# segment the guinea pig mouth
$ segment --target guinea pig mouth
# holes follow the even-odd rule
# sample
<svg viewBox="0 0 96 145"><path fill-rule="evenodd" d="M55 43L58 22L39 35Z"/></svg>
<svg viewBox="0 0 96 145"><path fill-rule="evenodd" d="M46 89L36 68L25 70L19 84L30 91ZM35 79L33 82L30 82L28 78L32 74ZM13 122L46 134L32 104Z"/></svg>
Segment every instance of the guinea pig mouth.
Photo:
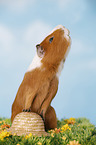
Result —
<svg viewBox="0 0 96 145"><path fill-rule="evenodd" d="M37 54L40 58L44 58L43 57L45 53L44 49L43 48L43 47L38 44L39 45L36 45L37 50Z"/></svg>

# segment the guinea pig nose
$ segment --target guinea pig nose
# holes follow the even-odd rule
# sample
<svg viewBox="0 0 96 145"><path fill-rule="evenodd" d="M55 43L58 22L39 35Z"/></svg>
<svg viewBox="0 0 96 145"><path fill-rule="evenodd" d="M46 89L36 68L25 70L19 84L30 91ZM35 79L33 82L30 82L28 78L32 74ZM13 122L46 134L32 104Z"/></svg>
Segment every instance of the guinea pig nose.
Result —
<svg viewBox="0 0 96 145"><path fill-rule="evenodd" d="M43 50L43 47L39 44L36 45L37 50L40 49L38 50Z"/></svg>
<svg viewBox="0 0 96 145"><path fill-rule="evenodd" d="M40 44L37 44L36 47L37 49L40 48Z"/></svg>

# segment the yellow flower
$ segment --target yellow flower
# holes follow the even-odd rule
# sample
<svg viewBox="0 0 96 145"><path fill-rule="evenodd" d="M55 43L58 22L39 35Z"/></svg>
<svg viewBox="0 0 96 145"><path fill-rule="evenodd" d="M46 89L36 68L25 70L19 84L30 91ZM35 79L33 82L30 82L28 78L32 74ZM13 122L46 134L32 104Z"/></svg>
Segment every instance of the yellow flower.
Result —
<svg viewBox="0 0 96 145"><path fill-rule="evenodd" d="M66 145L82 145L80 144L79 143L79 142L75 140L74 141L70 141L69 144Z"/></svg>
<svg viewBox="0 0 96 145"><path fill-rule="evenodd" d="M15 145L19 145L21 144L17 144Z"/></svg>
<svg viewBox="0 0 96 145"><path fill-rule="evenodd" d="M62 131L60 132L63 132L67 130L71 130L71 128L67 125L69 124L64 124L66 125L63 125L61 129Z"/></svg>
<svg viewBox="0 0 96 145"><path fill-rule="evenodd" d="M28 135L26 135L25 137L27 140L28 136Z"/></svg>
<svg viewBox="0 0 96 145"><path fill-rule="evenodd" d="M51 137L54 137L54 133L51 133Z"/></svg>
<svg viewBox="0 0 96 145"><path fill-rule="evenodd" d="M63 136L62 138L65 142L66 139L67 138Z"/></svg>
<svg viewBox="0 0 96 145"><path fill-rule="evenodd" d="M14 133L13 136L16 136L16 133Z"/></svg>
<svg viewBox="0 0 96 145"><path fill-rule="evenodd" d="M52 129L47 132L51 133L55 133L55 130Z"/></svg>
<svg viewBox="0 0 96 145"><path fill-rule="evenodd" d="M6 123L3 119L2 123L5 124Z"/></svg>
<svg viewBox="0 0 96 145"><path fill-rule="evenodd" d="M29 138L32 137L32 133L30 133L29 136Z"/></svg>
<svg viewBox="0 0 96 145"><path fill-rule="evenodd" d="M60 127L59 129L55 128L54 133L56 133L56 134L60 132L61 131Z"/></svg>
<svg viewBox="0 0 96 145"><path fill-rule="evenodd" d="M10 125L6 124L2 124L4 125L1 125L1 129L3 130L7 128L10 128Z"/></svg>
<svg viewBox="0 0 96 145"><path fill-rule="evenodd" d="M68 123L66 124L73 124L73 126L76 122L74 117L73 119L72 117L68 119L63 120L66 122Z"/></svg>
<svg viewBox="0 0 96 145"><path fill-rule="evenodd" d="M32 133L30 133L30 134L25 136L26 139L32 137Z"/></svg>
<svg viewBox="0 0 96 145"><path fill-rule="evenodd" d="M0 125L2 122L3 121L0 121Z"/></svg>
<svg viewBox="0 0 96 145"><path fill-rule="evenodd" d="M54 133L58 134L61 130L59 127L59 129L55 128L54 130L49 130L49 133L54 134Z"/></svg>
<svg viewBox="0 0 96 145"><path fill-rule="evenodd" d="M0 134L0 140L2 140L6 137L9 137L10 136L10 132L4 131L3 130Z"/></svg>
<svg viewBox="0 0 96 145"><path fill-rule="evenodd" d="M69 118L69 120L74 120L75 122L75 118L71 118L73 117Z"/></svg>
<svg viewBox="0 0 96 145"><path fill-rule="evenodd" d="M42 143L40 142L36 143L39 145L42 145Z"/></svg>

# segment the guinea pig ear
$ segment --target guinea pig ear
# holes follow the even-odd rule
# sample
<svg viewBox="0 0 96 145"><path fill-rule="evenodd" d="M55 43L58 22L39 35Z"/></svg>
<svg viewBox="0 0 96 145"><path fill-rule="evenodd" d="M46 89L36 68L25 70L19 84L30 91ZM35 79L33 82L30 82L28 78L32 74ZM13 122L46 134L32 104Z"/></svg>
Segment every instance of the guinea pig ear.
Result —
<svg viewBox="0 0 96 145"><path fill-rule="evenodd" d="M45 53L44 49L43 48L43 47L38 44L39 45L36 45L37 50L37 54L40 58L44 58L43 57Z"/></svg>

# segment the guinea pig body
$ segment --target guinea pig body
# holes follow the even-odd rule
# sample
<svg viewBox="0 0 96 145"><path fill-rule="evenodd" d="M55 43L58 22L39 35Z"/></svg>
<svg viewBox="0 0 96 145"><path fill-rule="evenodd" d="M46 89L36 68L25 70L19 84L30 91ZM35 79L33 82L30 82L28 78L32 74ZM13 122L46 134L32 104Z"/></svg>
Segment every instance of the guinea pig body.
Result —
<svg viewBox="0 0 96 145"><path fill-rule="evenodd" d="M36 55L33 60L26 73L25 74L24 78L19 88L16 96L12 106L12 114L11 118L12 122L13 120L16 115L24 110L24 111L28 111L35 112L41 115L44 120L46 130L50 129L55 128L57 127L57 123L56 114L54 108L50 105L52 100L55 96L57 92L58 88L59 76L61 72L68 52L70 47L70 39L69 32L66 28L61 25L60 25L53 29L53 30L41 43L36 46L37 47L37 51Z"/></svg>

